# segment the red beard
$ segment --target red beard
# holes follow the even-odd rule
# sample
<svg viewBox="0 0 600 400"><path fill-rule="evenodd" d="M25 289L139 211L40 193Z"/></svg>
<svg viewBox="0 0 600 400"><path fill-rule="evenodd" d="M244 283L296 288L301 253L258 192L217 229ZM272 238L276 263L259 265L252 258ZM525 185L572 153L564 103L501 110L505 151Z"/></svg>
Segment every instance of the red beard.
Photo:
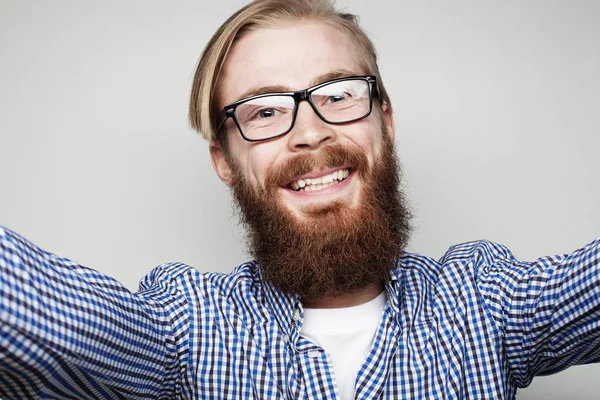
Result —
<svg viewBox="0 0 600 400"><path fill-rule="evenodd" d="M399 169L392 142L385 134L381 154L370 168L365 154L357 148L346 148L340 145L331 145L314 152L301 154L291 159L284 165L268 171L264 190L259 193L250 186L233 163L233 194L247 232L247 245L251 254L262 267L265 280L286 293L293 293L305 299L328 299L355 292L375 283L381 283L389 277L390 270L407 243L410 231L410 215L399 187ZM338 166L351 166L351 171L356 173L361 185L358 206L352 208L342 202L335 202L320 206L312 206L303 210L304 218L298 218L283 204L279 195L281 188L296 178L311 171Z"/></svg>

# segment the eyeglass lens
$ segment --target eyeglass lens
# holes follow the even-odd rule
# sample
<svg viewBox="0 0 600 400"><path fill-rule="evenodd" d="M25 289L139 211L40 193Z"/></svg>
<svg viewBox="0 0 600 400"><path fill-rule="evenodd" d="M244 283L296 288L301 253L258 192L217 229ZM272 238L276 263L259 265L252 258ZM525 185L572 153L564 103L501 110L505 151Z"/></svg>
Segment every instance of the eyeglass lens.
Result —
<svg viewBox="0 0 600 400"><path fill-rule="evenodd" d="M258 140L279 135L289 130L293 122L296 104L292 95L271 95L267 94L240 104L236 108L235 115L240 128L244 135L251 140ZM343 123L362 118L370 112L370 94L369 83L365 80L356 79L335 82L319 87L310 94L312 103L324 121L330 123Z"/></svg>

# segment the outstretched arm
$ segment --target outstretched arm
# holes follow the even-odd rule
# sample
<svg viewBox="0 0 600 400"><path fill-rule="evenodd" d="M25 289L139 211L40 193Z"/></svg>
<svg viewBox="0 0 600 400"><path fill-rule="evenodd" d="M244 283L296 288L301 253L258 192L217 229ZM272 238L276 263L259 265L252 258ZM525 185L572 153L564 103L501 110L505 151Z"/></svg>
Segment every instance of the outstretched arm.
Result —
<svg viewBox="0 0 600 400"><path fill-rule="evenodd" d="M540 258L533 262L517 262L507 250L501 248L499 253L506 253L480 272L479 285L504 336L505 349L516 383L521 387L527 386L535 375L543 375L558 372L573 364L582 364L600 361L600 238L571 254Z"/></svg>
<svg viewBox="0 0 600 400"><path fill-rule="evenodd" d="M185 323L174 321L167 311L175 302L184 307L185 299L167 282L159 282L136 294L132 294L118 282L102 274L46 252L11 231L0 227L0 399L44 398L85 399L149 399L172 398L178 389L181 352L177 351L177 341L184 337Z"/></svg>

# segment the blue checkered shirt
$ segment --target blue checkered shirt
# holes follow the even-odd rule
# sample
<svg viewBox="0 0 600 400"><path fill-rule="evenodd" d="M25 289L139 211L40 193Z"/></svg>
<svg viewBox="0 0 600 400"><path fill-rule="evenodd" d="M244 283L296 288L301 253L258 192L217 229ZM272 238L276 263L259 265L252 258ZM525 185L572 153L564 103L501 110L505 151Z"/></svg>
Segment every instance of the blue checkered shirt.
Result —
<svg viewBox="0 0 600 400"><path fill-rule="evenodd" d="M139 291L133 294L116 281L100 273L44 251L9 230L0 228L0 395L1 399L339 399L330 357L320 347L300 335L304 312L298 297L278 291L263 280L260 266L252 262L241 265L230 274L203 273L177 262L156 267L142 282ZM557 372L573 364L600 361L600 238L569 255L541 258L533 262L519 262L501 245L482 241L453 246L440 261L409 253L402 255L386 284L388 298L371 350L360 369L355 382L356 399L513 399L517 388L527 386L535 375Z"/></svg>

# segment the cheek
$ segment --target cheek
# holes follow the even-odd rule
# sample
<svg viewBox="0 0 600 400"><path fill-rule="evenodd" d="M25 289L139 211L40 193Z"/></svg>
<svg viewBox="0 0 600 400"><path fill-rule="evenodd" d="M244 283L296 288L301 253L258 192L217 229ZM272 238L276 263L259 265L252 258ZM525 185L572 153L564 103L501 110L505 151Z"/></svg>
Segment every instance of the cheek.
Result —
<svg viewBox="0 0 600 400"><path fill-rule="evenodd" d="M351 139L365 154L371 163L378 157L383 145L382 126L376 123L372 123L370 124L366 124L353 131L351 135Z"/></svg>
<svg viewBox="0 0 600 400"><path fill-rule="evenodd" d="M247 181L254 186L263 184L268 167L274 162L274 155L277 154L268 143L252 143L245 141L239 134L228 136L229 150L233 157L238 168Z"/></svg>
<svg viewBox="0 0 600 400"><path fill-rule="evenodd" d="M268 144L268 143L254 145L251 149L248 150L246 163L247 169L247 173L252 181L261 186L263 186L265 181L266 176L269 170L275 163L278 152L268 146L264 146Z"/></svg>

